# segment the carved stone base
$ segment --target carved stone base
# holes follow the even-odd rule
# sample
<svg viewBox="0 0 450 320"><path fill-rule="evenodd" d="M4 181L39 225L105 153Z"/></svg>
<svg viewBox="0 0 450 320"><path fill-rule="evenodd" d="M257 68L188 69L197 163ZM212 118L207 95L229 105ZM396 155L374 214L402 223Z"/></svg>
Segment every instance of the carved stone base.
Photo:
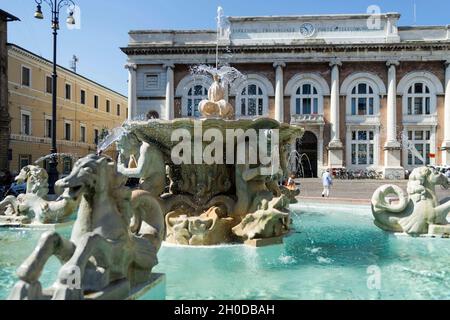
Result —
<svg viewBox="0 0 450 320"><path fill-rule="evenodd" d="M328 146L328 159L329 167L334 168L339 168L343 167L343 146L341 141L337 140L335 141L331 141Z"/></svg>
<svg viewBox="0 0 450 320"><path fill-rule="evenodd" d="M26 216L0 216L0 228L3 227L20 227L31 223L31 219Z"/></svg>
<svg viewBox="0 0 450 320"><path fill-rule="evenodd" d="M262 247L274 245L283 244L283 236L278 237L269 238L261 239L251 239L244 241L244 244L248 246L255 247Z"/></svg>
<svg viewBox="0 0 450 320"><path fill-rule="evenodd" d="M401 165L401 147L399 143L395 141L391 142L387 142L384 148L385 166L383 170L383 175L384 179L393 180L401 180L405 178L404 168Z"/></svg>
<svg viewBox="0 0 450 320"><path fill-rule="evenodd" d="M389 180L404 180L405 178L405 171L403 167L385 167L383 170L383 178Z"/></svg>
<svg viewBox="0 0 450 320"><path fill-rule="evenodd" d="M450 238L450 224L444 225L439 225L431 224L430 226L429 224L428 234L431 236L437 236L445 238Z"/></svg>

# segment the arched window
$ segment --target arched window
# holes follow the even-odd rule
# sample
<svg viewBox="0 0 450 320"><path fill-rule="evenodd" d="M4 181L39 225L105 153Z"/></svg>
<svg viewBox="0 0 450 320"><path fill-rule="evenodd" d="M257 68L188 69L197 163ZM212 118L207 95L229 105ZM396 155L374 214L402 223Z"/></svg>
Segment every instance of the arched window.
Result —
<svg viewBox="0 0 450 320"><path fill-rule="evenodd" d="M374 92L372 86L365 82L361 82L354 86L349 97L351 105L351 115L358 115L362 116L367 115L374 115L374 111L375 101L377 96Z"/></svg>
<svg viewBox="0 0 450 320"><path fill-rule="evenodd" d="M202 85L195 85L188 89L187 91L187 95L183 99L185 104L186 116L191 117L199 117L200 113L198 107L201 100L207 99L208 93L208 89Z"/></svg>
<svg viewBox="0 0 450 320"><path fill-rule="evenodd" d="M380 96L386 95L386 87L382 79L377 74L366 72L357 72L348 76L343 82L341 86L341 92L346 95L346 116L351 118L352 123L360 121L362 125L367 119L366 117L375 118L379 117L380 113Z"/></svg>
<svg viewBox="0 0 450 320"><path fill-rule="evenodd" d="M202 100L207 99L208 89L212 83L212 79L210 77L201 75L188 75L181 80L178 84L175 91L175 96L181 98L181 117L199 117L200 113L198 109L199 102Z"/></svg>
<svg viewBox="0 0 450 320"><path fill-rule="evenodd" d="M323 97L330 94L330 89L325 79L320 74L310 73L301 73L293 76L287 83L284 92L286 96L290 96L290 105L291 115L310 115L312 114L323 115Z"/></svg>
<svg viewBox="0 0 450 320"><path fill-rule="evenodd" d="M406 95L407 107L407 115L427 115L431 114L431 101L432 95L429 87L425 83L421 82L414 82L409 88Z"/></svg>
<svg viewBox="0 0 450 320"><path fill-rule="evenodd" d="M245 116L260 116L264 115L265 111L265 107L267 99L267 96L265 95L261 86L255 83L251 83L246 85L242 90L239 95L237 100L237 104L240 112L240 115Z"/></svg>
<svg viewBox="0 0 450 320"><path fill-rule="evenodd" d="M295 114L319 114L319 100L320 96L316 87L311 83L304 83L298 87L293 98L295 101Z"/></svg>
<svg viewBox="0 0 450 320"><path fill-rule="evenodd" d="M414 72L410 72L401 79L397 87L397 92L403 96L402 105L403 121L409 123L422 122L421 115L432 115L436 116L437 106L437 95L444 95L444 88L440 79L432 73L427 71L418 71Z"/></svg>

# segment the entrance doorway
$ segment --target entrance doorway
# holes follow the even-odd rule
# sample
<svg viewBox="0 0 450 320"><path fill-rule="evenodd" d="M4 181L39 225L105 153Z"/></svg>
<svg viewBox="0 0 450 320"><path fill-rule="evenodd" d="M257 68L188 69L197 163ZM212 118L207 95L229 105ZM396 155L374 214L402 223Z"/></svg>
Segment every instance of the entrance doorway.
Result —
<svg viewBox="0 0 450 320"><path fill-rule="evenodd" d="M301 139L297 139L296 145L296 149L298 153L297 166L297 176L304 178L310 178L317 177L318 171L318 142L317 138L315 134L309 131L306 131Z"/></svg>

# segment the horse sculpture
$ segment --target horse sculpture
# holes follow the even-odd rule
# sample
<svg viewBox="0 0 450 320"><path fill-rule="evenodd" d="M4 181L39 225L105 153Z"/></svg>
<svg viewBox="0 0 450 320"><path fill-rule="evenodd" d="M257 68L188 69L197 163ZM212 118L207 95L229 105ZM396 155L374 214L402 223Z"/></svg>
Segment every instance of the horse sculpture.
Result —
<svg viewBox="0 0 450 320"><path fill-rule="evenodd" d="M20 183L26 182L26 194L22 194L17 197L11 196L6 197L0 204L0 221L8 223L27 224L34 222L42 224L51 223L62 222L70 216L77 206L77 202L72 200L64 193L54 201L50 201L48 193L48 175L44 168L37 166L30 165L23 168L15 180Z"/></svg>
<svg viewBox="0 0 450 320"><path fill-rule="evenodd" d="M394 232L402 232L412 235L428 234L430 225L448 225L447 216L450 211L450 201L439 205L435 190L435 185L449 186L448 178L443 174L429 167L421 167L413 170L409 178L406 195L402 189L394 185L384 185L377 189L373 195L371 202L375 225L384 230ZM387 195L394 194L398 196L400 202L391 204L387 200Z"/></svg>
<svg viewBox="0 0 450 320"><path fill-rule="evenodd" d="M139 190L131 192L125 185L126 177L118 173L115 163L109 158L104 156L90 155L77 161L70 175L56 183L56 187L64 189L74 201L80 200L77 218L69 241L56 232L48 232L43 234L36 249L16 271L20 280L13 289L9 299L15 300L32 299L76 300L85 299L123 299L128 297L135 288L149 281L152 269L157 263L157 254L164 236L164 216L158 201L146 191ZM56 281L50 288L43 291L39 282L40 275L47 261L53 254L63 263Z"/></svg>

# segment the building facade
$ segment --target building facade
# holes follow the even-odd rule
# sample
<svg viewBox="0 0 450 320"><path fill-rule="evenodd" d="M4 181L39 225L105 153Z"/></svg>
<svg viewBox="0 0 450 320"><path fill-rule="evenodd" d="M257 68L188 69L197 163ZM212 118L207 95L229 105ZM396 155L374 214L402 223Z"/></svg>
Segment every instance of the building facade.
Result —
<svg viewBox="0 0 450 320"><path fill-rule="evenodd" d="M16 173L23 167L50 153L51 146L52 122L52 63L45 59L25 49L9 43L8 48L9 106L11 121L11 128L9 145L11 157L9 164L10 170ZM57 145L58 153L68 154L59 159L58 172L63 175L70 173L74 161L78 158L96 152L99 140L111 129L122 125L127 116L127 97L107 88L68 69L58 66L57 119ZM114 157L116 151L110 150L107 154ZM46 161L39 164L46 167Z"/></svg>
<svg viewBox="0 0 450 320"><path fill-rule="evenodd" d="M129 87L129 117L158 116L166 119L198 116L198 102L207 96L207 90L212 80L205 76L191 75L190 66L198 64L215 64L217 45L220 64L230 64L247 76L229 86L227 99L235 108L237 117L264 116L305 127L305 135L292 147L312 161L309 174L316 175L326 168L373 169L383 172L386 178L402 178L404 170L427 164L450 164L450 26L398 27L399 13L388 13L374 16L366 15L228 17L228 26L218 31L199 30L185 31L168 31L156 30L130 31L129 46L121 49L128 55Z"/></svg>
<svg viewBox="0 0 450 320"><path fill-rule="evenodd" d="M10 127L10 119L8 105L8 60L7 37L8 32L7 27L8 22L20 20L18 18L0 9L0 116L1 114L0 121L0 170L8 169L8 155Z"/></svg>

